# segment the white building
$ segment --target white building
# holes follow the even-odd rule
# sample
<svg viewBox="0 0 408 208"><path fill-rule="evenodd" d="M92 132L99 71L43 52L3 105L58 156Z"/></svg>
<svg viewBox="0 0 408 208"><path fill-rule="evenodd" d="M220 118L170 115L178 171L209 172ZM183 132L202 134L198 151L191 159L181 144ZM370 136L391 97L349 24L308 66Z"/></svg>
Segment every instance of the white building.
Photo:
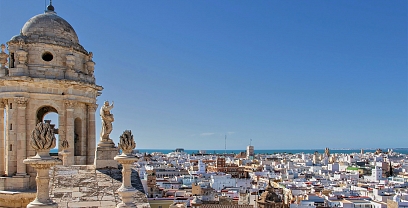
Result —
<svg viewBox="0 0 408 208"><path fill-rule="evenodd" d="M210 184L213 189L217 191L219 191L227 187L236 187L236 179L232 178L230 174L225 174L227 175L212 175L210 180Z"/></svg>

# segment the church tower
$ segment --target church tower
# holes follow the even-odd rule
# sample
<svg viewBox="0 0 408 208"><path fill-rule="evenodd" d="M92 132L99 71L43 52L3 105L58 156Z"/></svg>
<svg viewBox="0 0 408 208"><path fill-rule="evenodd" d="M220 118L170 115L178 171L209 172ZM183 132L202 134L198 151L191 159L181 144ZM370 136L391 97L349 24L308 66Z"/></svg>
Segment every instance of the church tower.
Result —
<svg viewBox="0 0 408 208"><path fill-rule="evenodd" d="M0 175L6 176L6 183L0 189L7 190L16 190L28 188L29 184L35 184L35 170L22 163L23 160L36 154L28 142L32 131L37 123L43 121L46 114L55 112L58 116L58 126L54 126L58 141L68 140L69 147L68 165L77 165L94 164L96 138L95 133L95 123L96 97L101 94L103 88L95 84L93 54L80 45L77 34L71 25L54 11L54 7L50 4L44 14L35 15L25 23L19 34L11 38L7 43L8 54L5 49L6 47L3 43L0 54L0 108L4 110L0 115Z"/></svg>

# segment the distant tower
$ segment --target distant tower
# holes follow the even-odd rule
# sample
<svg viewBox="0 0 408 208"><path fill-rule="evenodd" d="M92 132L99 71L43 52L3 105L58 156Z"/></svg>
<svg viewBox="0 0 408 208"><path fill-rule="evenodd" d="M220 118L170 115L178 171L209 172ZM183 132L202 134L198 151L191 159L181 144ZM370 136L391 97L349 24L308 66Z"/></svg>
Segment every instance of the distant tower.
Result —
<svg viewBox="0 0 408 208"><path fill-rule="evenodd" d="M206 164L202 162L201 158L199 161L198 159L198 169L197 173L201 174L199 173L205 173L206 171Z"/></svg>
<svg viewBox="0 0 408 208"><path fill-rule="evenodd" d="M330 152L329 148L326 147L325 150L324 154L327 158L330 157Z"/></svg>
<svg viewBox="0 0 408 208"><path fill-rule="evenodd" d="M316 150L313 156L313 163L316 164L320 163L320 155Z"/></svg>
<svg viewBox="0 0 408 208"><path fill-rule="evenodd" d="M361 149L360 154L364 154L364 149Z"/></svg>
<svg viewBox="0 0 408 208"><path fill-rule="evenodd" d="M226 167L226 161L224 157L217 157L216 162L216 167Z"/></svg>
<svg viewBox="0 0 408 208"><path fill-rule="evenodd" d="M373 170L372 168L372 178L373 176L375 180L378 181L382 178L382 172L383 172L381 167L376 166Z"/></svg>
<svg viewBox="0 0 408 208"><path fill-rule="evenodd" d="M146 178L147 182L147 193L148 197L152 198L153 197L157 187L156 184L156 171L152 168L146 170L147 176Z"/></svg>
<svg viewBox="0 0 408 208"><path fill-rule="evenodd" d="M3 46L0 55L0 105L3 111L0 115L0 175L7 175L6 184L15 184L9 189L26 189L29 183L32 188L35 184L35 172L32 168L28 168L22 161L28 157L34 156L36 152L28 143L32 131L38 122L44 122L44 117L49 113L56 113L58 117L58 125L55 130L59 141L67 140L70 146L68 150L72 154L67 158L68 165L77 165L93 164L95 152L95 122L96 98L103 88L95 84L93 54L85 50L79 42L77 34L71 25L65 20L57 15L53 6L49 5L45 13L34 16L25 23L19 34L13 37L7 42L8 48L8 54L6 54Z"/></svg>
<svg viewBox="0 0 408 208"><path fill-rule="evenodd" d="M253 159L254 155L254 146L250 145L248 147L247 145L246 155L247 159Z"/></svg>

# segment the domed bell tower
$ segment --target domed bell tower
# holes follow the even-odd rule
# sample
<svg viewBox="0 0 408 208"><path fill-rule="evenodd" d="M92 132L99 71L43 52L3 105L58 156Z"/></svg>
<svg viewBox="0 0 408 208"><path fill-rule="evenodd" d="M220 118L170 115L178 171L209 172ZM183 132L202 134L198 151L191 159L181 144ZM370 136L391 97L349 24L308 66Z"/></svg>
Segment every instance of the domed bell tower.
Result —
<svg viewBox="0 0 408 208"><path fill-rule="evenodd" d="M1 45L0 60L0 108L4 110L0 115L0 175L5 176L3 188L0 184L0 190L14 190L25 189L35 185L35 170L23 164L23 160L36 154L28 142L32 131L38 122L43 122L45 116L49 113L56 113L59 121L46 121L53 123L59 122L55 128L55 132L59 141L67 140L69 144L68 165L77 165L93 164L95 155L95 123L96 97L101 94L103 88L95 84L93 54L85 50L79 43L78 37L72 26L55 12L53 6L49 5L45 13L34 16L25 23L19 34L13 37L7 43L8 54L4 44Z"/></svg>

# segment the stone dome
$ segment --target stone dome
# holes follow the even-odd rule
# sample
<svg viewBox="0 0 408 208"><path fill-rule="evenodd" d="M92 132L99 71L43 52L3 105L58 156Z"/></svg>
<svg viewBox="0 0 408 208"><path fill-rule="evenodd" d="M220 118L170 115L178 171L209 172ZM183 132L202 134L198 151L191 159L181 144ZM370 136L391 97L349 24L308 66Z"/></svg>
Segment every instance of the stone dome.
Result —
<svg viewBox="0 0 408 208"><path fill-rule="evenodd" d="M44 14L40 14L33 17L26 22L22 29L22 35L26 36L29 39L52 39L55 41L60 41L68 43L70 42L74 44L78 44L79 42L78 37L75 31L71 25L67 21L60 17L52 10L47 10Z"/></svg>

